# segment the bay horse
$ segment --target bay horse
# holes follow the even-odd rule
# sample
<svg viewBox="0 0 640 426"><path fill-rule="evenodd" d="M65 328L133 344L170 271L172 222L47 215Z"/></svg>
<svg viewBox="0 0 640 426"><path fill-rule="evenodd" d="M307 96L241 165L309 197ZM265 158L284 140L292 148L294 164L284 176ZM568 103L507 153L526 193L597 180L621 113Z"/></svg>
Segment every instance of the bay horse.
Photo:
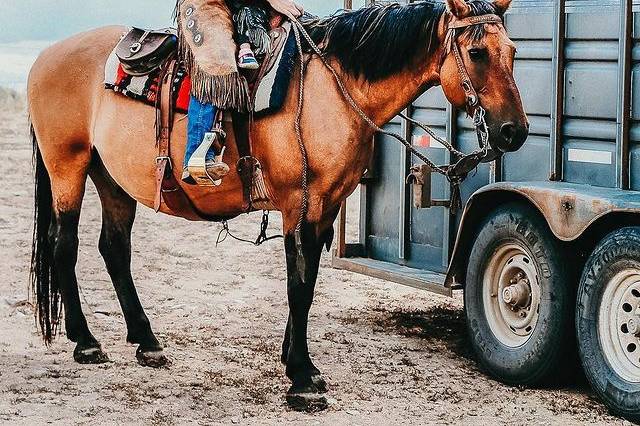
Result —
<svg viewBox="0 0 640 426"><path fill-rule="evenodd" d="M96 185L102 205L102 227L98 245L122 308L127 328L127 342L140 345L135 353L140 364L153 367L164 366L168 361L138 298L131 272L131 232L138 203L151 208L155 202L155 109L103 88L105 61L125 30L121 27L106 27L77 35L45 49L34 65L29 76L28 93L36 176L32 279L36 297L36 313L46 344L54 338L63 309L67 337L76 344L73 356L78 363L102 363L109 359L89 329L81 305L75 269L78 249L78 224L87 177ZM373 154L373 130L356 114L339 90L335 80L317 56L308 55L302 128L309 164L309 204L302 231L305 274L300 277L294 233L301 208L301 156L294 131L299 83L294 81L282 111L256 120L252 128L253 149L264 170L273 203L282 214L285 242L289 315L280 356L292 385L287 394L305 404L322 399L325 383L309 354L307 339L308 314L312 302L322 248L331 246L334 222L342 202L355 190ZM441 85L448 100L457 108L465 108L465 93L455 56L445 43L450 22L472 16L504 15L512 0L448 0L444 3L431 0L404 5L372 6L315 21L308 28L359 107L381 127L429 88ZM515 48L500 21L459 29L457 41L463 62L485 110L492 148L502 153L518 150L528 137L529 125L513 75ZM244 212L240 177L232 172L219 188L183 187L197 209L209 217L234 217ZM186 128L184 116L176 115L172 141L173 170L181 170ZM239 156L229 127L228 162L233 165ZM179 218L186 213L162 207L162 212Z"/></svg>

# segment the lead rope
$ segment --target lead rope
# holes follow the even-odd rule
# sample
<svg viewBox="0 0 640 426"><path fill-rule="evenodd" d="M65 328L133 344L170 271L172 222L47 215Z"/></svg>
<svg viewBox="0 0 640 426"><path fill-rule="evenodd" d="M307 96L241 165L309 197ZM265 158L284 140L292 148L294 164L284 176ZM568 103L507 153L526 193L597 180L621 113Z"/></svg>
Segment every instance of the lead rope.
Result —
<svg viewBox="0 0 640 426"><path fill-rule="evenodd" d="M462 158L465 154L459 151L450 143L446 140L438 136L433 130L423 123L409 117L405 113L401 113L398 115L406 121L419 127L432 137L434 139L441 144L453 154Z"/></svg>
<svg viewBox="0 0 640 426"><path fill-rule="evenodd" d="M302 202L298 220L294 234L297 253L297 257L296 264L301 281L304 281L306 274L306 261L304 255L302 234L304 221L307 215L309 206L308 167L308 157L302 134L302 129L301 125L304 100L304 80L306 67L302 43L300 36L300 28L295 24L292 27L296 41L300 63L300 75L298 99L298 103L295 122L295 127L296 137L302 158L301 186L302 190ZM296 23L299 24L298 20L294 18L290 18ZM308 38L308 36L303 27L302 30Z"/></svg>

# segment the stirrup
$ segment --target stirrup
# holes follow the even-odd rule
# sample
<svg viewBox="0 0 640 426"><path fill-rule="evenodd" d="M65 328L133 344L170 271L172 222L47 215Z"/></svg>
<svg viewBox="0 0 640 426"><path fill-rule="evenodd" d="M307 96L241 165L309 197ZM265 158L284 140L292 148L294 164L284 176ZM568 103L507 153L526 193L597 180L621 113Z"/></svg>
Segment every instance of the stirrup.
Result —
<svg viewBox="0 0 640 426"><path fill-rule="evenodd" d="M218 137L224 137L219 131L210 132L206 133L203 141L190 158L186 167L186 171L195 181L198 186L220 186L222 183L222 178L229 173L229 167L223 161L225 147L222 148L220 154L211 159L208 154L212 146Z"/></svg>

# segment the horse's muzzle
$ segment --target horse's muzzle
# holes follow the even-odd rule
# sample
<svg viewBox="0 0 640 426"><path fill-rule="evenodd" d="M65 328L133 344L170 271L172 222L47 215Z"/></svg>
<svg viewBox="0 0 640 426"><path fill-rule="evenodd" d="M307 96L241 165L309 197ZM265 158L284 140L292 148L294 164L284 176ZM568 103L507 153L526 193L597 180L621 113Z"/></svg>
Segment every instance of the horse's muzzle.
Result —
<svg viewBox="0 0 640 426"><path fill-rule="evenodd" d="M522 147L529 135L529 123L521 124L517 124L511 121L502 124L495 137L494 147L498 149L504 153L509 152L514 152L518 150Z"/></svg>

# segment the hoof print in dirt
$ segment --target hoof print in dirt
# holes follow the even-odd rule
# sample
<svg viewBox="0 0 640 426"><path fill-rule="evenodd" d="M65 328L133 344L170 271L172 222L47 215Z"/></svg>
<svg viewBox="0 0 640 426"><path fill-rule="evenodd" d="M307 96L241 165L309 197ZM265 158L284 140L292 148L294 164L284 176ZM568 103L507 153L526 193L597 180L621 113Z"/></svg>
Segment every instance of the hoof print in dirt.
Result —
<svg viewBox="0 0 640 426"><path fill-rule="evenodd" d="M95 347L83 348L78 345L74 351L73 357L75 361L80 364L101 364L105 363L110 362L109 358L106 353L102 351L101 347Z"/></svg>
<svg viewBox="0 0 640 426"><path fill-rule="evenodd" d="M329 405L327 399L319 393L288 393L286 396L286 400L289 407L290 408L295 411L302 411L310 413L315 412L322 411L328 408Z"/></svg>
<svg viewBox="0 0 640 426"><path fill-rule="evenodd" d="M168 367L171 365L171 361L164 354L163 350L144 350L138 349L136 352L136 358L139 364L142 366L154 368Z"/></svg>

